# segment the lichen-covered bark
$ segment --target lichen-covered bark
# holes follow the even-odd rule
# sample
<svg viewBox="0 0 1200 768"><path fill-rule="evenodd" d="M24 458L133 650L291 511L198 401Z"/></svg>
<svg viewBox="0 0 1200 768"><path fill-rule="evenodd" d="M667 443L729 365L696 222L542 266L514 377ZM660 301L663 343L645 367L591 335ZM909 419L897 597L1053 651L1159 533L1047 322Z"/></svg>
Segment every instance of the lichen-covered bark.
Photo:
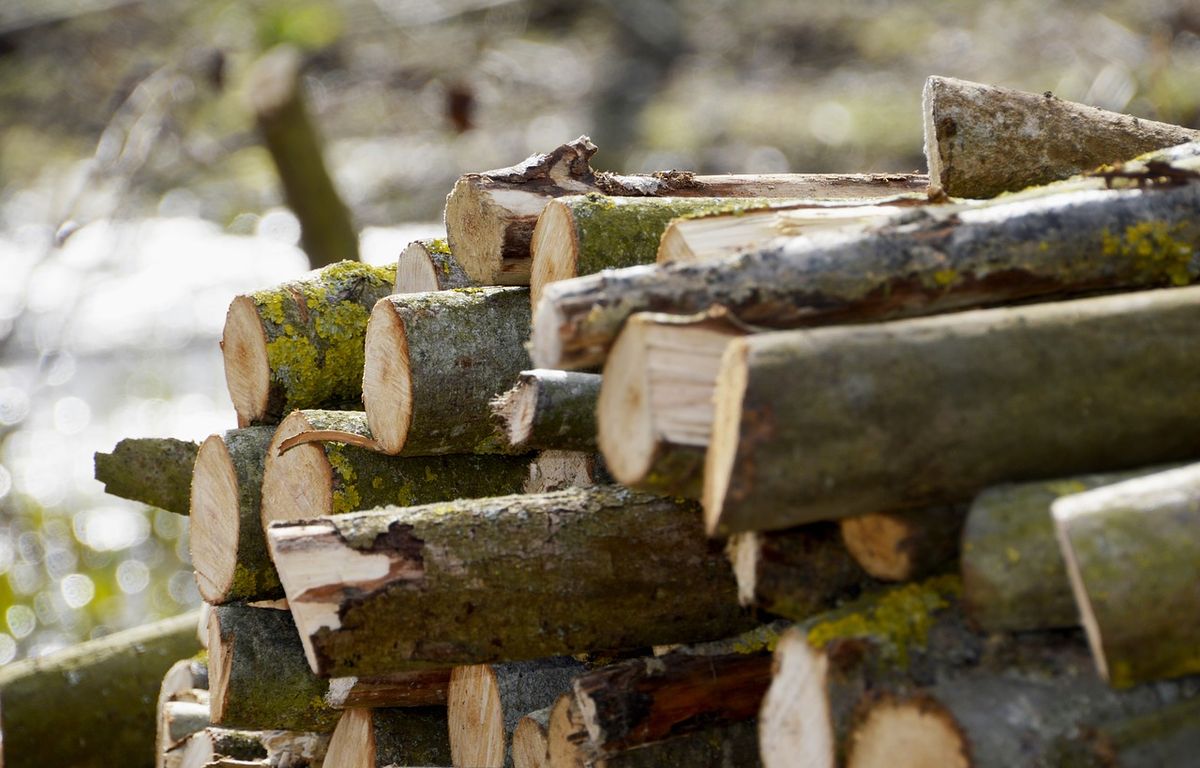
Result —
<svg viewBox="0 0 1200 768"><path fill-rule="evenodd" d="M104 484L107 493L184 515L188 514L190 503L190 486L193 466L199 446L195 442L166 438L127 438L118 442L111 453L95 452L95 478Z"/></svg>
<svg viewBox="0 0 1200 768"><path fill-rule="evenodd" d="M469 287L476 285L465 272L451 251L446 239L429 238L412 242L407 246L398 259L394 293L401 294L405 293L446 290Z"/></svg>
<svg viewBox="0 0 1200 768"><path fill-rule="evenodd" d="M961 564L963 584L962 606L969 618L985 631L999 632L1079 626L1079 614L1059 547L1050 510L1053 502L1064 496L1115 483L1163 469L1084 475L1018 484L1012 483L989 488L978 495L971 504L963 531Z"/></svg>
<svg viewBox="0 0 1200 768"><path fill-rule="evenodd" d="M638 311L694 313L719 304L744 323L775 329L923 315L1024 299L1191 283L1200 275L1200 262L1194 256L1200 244L1200 182L1169 188L1103 190L1102 179L1070 184L1070 192L1054 189L1000 199L982 207L932 206L915 210L872 231L833 242L797 238L762 250L701 262L638 266L555 283L545 289L534 323L531 352L536 367L585 369L601 364L626 318ZM1176 161L1181 168L1199 167L1195 158Z"/></svg>
<svg viewBox="0 0 1200 768"><path fill-rule="evenodd" d="M1114 687L1122 688L1155 680L1200 674L1200 613L1197 609L1197 587L1200 583L1200 473L1199 463L1098 488L1055 501L1051 509L1077 604L1080 608L1098 670Z"/></svg>
<svg viewBox="0 0 1200 768"><path fill-rule="evenodd" d="M737 607L734 579L720 551L702 537L696 505L647 496L610 486L366 512L294 524L274 524L269 533L273 555L315 668L322 674L359 674L380 670L525 659L603 649L639 647L730 635L750 624L751 618Z"/></svg>
<svg viewBox="0 0 1200 768"><path fill-rule="evenodd" d="M371 728L375 750L375 760L371 768L408 765L417 766L448 766L452 765L447 721L447 711L445 707L413 707L409 708L387 708L370 710Z"/></svg>
<svg viewBox="0 0 1200 768"><path fill-rule="evenodd" d="M596 448L596 408L601 383L599 375L547 369L536 369L520 372L515 386L498 397L493 404L494 413L505 423L505 431L514 447L595 452ZM514 439L518 434L524 436L519 441Z"/></svg>
<svg viewBox="0 0 1200 768"><path fill-rule="evenodd" d="M1200 428L1200 387L1195 386L1196 361L1189 337L1200 320L1200 288L1192 287L884 323L748 336L731 342L726 364L744 368L747 383L742 394L717 392L718 409L706 475L705 507L710 531L765 530L851 515L965 502L989 484L1090 471L1108 471L1183 459L1195 454L1194 431ZM714 450L719 444L730 449L720 460Z"/></svg>
<svg viewBox="0 0 1200 768"><path fill-rule="evenodd" d="M1060 179L1110 163L1123 162L1149 151L1200 139L1200 131L1111 112L1053 97L1052 93L1037 94L936 76L927 79L923 97L926 155L929 161L931 185L954 197L985 198Z"/></svg>
<svg viewBox="0 0 1200 768"><path fill-rule="evenodd" d="M198 613L191 613L89 641L37 658L11 663L0 669L0 732L4 733L0 756L6 768L73 766L81 768L104 768L115 765L153 767L156 735L155 704L163 676L174 663L195 654L200 648L197 632Z"/></svg>

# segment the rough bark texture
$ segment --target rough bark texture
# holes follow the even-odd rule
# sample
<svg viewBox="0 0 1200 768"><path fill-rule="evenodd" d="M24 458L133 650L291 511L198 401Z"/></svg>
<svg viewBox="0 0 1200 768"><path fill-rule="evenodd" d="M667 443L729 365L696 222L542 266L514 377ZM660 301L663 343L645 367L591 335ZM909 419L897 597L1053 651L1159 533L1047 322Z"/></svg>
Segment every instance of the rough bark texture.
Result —
<svg viewBox="0 0 1200 768"><path fill-rule="evenodd" d="M412 241L399 256L393 293L399 294L446 290L469 287L476 285L467 275L452 253L446 239L430 239Z"/></svg>
<svg viewBox="0 0 1200 768"><path fill-rule="evenodd" d="M625 320L636 311L658 311L687 314L720 305L746 324L778 329L929 314L1031 298L1190 283L1200 275L1200 263L1192 257L1200 242L1200 182L1167 188L1107 190L1098 177L1001 199L979 207L935 206L913 210L867 233L841 238L798 238L759 251L699 262L634 267L561 282L548 286L535 316L530 350L536 367L584 369L600 364ZM1193 143L1171 157L1192 155L1200 146ZM1184 169L1197 165L1195 158L1175 160Z"/></svg>
<svg viewBox="0 0 1200 768"><path fill-rule="evenodd" d="M400 509L390 508L312 521L273 525L268 537L312 666L321 674L358 674L435 665L481 663L653 645L733 634L751 621L736 605L734 579L724 558L702 537L694 505L636 494L618 487L597 487Z"/></svg>
<svg viewBox="0 0 1200 768"><path fill-rule="evenodd" d="M381 768L387 766L448 766L452 765L447 724L447 711L445 707L418 707L414 708L359 708L347 710L339 722L329 746L326 764L332 767Z"/></svg>
<svg viewBox="0 0 1200 768"><path fill-rule="evenodd" d="M507 439L513 447L594 452L596 448L596 406L600 391L601 379L599 375L547 369L521 371L514 387L496 398L492 405L493 411L503 424Z"/></svg>
<svg viewBox="0 0 1200 768"><path fill-rule="evenodd" d="M291 410L306 408L358 407L361 402L365 333L370 310L379 299L391 293L395 279L395 269L345 261L270 289L234 298L227 317L222 343L227 385L241 426L276 423Z"/></svg>
<svg viewBox="0 0 1200 768"><path fill-rule="evenodd" d="M307 731L332 731L340 713L324 702L330 682L318 678L307 665L296 627L288 611L232 605L217 606L210 615L209 634L211 714L213 722L227 727L253 729L277 728Z"/></svg>
<svg viewBox="0 0 1200 768"><path fill-rule="evenodd" d="M1056 98L1051 93L1036 94L936 76L927 79L922 102L925 127L925 150L930 172L930 185L954 197L985 198L1060 179L1110 163L1120 163L1150 151L1200 139L1200 131L1115 113Z"/></svg>
<svg viewBox="0 0 1200 768"><path fill-rule="evenodd" d="M753 605L767 612L799 621L824 610L874 584L842 544L836 524L828 523L813 524L778 532L747 532L730 537L726 551L733 566L738 584L739 600L742 605Z"/></svg>
<svg viewBox="0 0 1200 768"><path fill-rule="evenodd" d="M1200 613L1197 609L1200 557L1200 464L1194 464L1061 498L1052 505L1054 521L1073 590L1100 674L1115 687L1123 688L1145 682L1200 673Z"/></svg>
<svg viewBox="0 0 1200 768"><path fill-rule="evenodd" d="M96 452L94 456L94 477L104 484L107 493L184 515L189 513L192 470L199 446L195 442L166 438L127 438L118 442L111 453Z"/></svg>
<svg viewBox="0 0 1200 768"><path fill-rule="evenodd" d="M363 398L372 433L387 452L420 455L452 453L502 453L509 450L493 418L489 403L529 364L524 344L529 332L530 313L526 288L474 288L388 297L374 308L366 336L367 363L363 379Z"/></svg>
<svg viewBox="0 0 1200 768"><path fill-rule="evenodd" d="M331 679L324 698L326 704L336 709L398 707L444 706L447 702L451 670L447 668L438 670L423 670L368 677L343 677Z"/></svg>
<svg viewBox="0 0 1200 768"><path fill-rule="evenodd" d="M1011 483L989 488L978 495L971 504L963 531L961 567L963 584L962 602L964 610L973 623L988 633L1079 626L1079 614L1059 547L1050 510L1053 502L1062 497L1164 469L1159 467L1152 470L1084 475L1025 483Z"/></svg>
<svg viewBox="0 0 1200 768"><path fill-rule="evenodd" d="M750 336L731 341L723 366L705 477L706 521L710 532L775 529L822 519L965 502L981 489L997 482L1127 468L1187 458L1195 453L1194 430L1200 428L1200 387L1194 386L1195 360L1189 335L1200 320L1200 288L1181 288L886 323Z"/></svg>
<svg viewBox="0 0 1200 768"><path fill-rule="evenodd" d="M193 656L199 649L196 613L192 613L92 640L42 657L9 664L0 669L0 731L3 735L1 761L6 768L61 766L100 768L116 765L153 767L155 759L156 700L164 675L178 659Z"/></svg>
<svg viewBox="0 0 1200 768"><path fill-rule="evenodd" d="M257 61L249 74L249 100L255 116L259 132L280 176L285 198L301 225L301 244L313 269L340 261L358 259L358 238L348 210L342 201L324 164L320 138L306 108L301 77L301 54L290 46L278 46Z"/></svg>
<svg viewBox="0 0 1200 768"><path fill-rule="evenodd" d="M883 581L909 581L947 570L959 558L960 542L966 511L962 505L887 513L872 513L841 519L840 524L842 538L849 552L868 574Z"/></svg>
<svg viewBox="0 0 1200 768"><path fill-rule="evenodd" d="M199 590L205 602L219 604L235 600L279 599L284 594L274 569L270 567L260 518L264 467L274 428L263 426L233 430L207 438L200 448L192 480L193 492L189 548Z"/></svg>

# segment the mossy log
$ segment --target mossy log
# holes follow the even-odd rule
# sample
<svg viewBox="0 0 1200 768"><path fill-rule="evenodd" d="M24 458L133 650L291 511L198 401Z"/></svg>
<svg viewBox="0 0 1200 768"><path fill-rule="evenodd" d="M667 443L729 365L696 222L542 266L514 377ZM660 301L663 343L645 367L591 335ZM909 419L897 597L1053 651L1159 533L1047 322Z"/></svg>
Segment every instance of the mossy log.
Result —
<svg viewBox="0 0 1200 768"><path fill-rule="evenodd" d="M688 172L672 172L647 176L625 176L593 171L589 162L597 147L584 135L547 153L534 155L512 167L464 175L457 181L447 199L445 217L449 246L471 280L480 285L529 285L530 275L530 243L537 220L547 203L554 198L595 192L619 196L679 197L824 198L857 197L890 188L896 192L921 192L929 179L921 174L843 175L800 174L699 176Z"/></svg>
<svg viewBox="0 0 1200 768"><path fill-rule="evenodd" d="M596 448L596 405L600 390L600 376L596 374L560 371L552 369L535 369L520 372L514 387L497 397L492 404L493 412L502 423L507 440L513 447L594 452Z"/></svg>
<svg viewBox="0 0 1200 768"><path fill-rule="evenodd" d="M146 504L178 514L187 515L189 511L191 477L199 446L195 442L168 438L127 438L118 442L111 453L95 452L94 457L94 477L103 484L106 493Z"/></svg>
<svg viewBox="0 0 1200 768"><path fill-rule="evenodd" d="M524 493L542 493L572 487L587 487L598 485L610 484L614 481L604 464L603 457L598 454L580 451L544 450L537 453L530 464L528 478L524 487Z"/></svg>
<svg viewBox="0 0 1200 768"><path fill-rule="evenodd" d="M361 405L365 333L370 310L378 300L391 293L395 279L395 269L344 261L270 289L236 297L230 305L221 342L228 390L238 415L239 426L276 423L293 409L355 407Z"/></svg>
<svg viewBox="0 0 1200 768"><path fill-rule="evenodd" d="M745 328L731 321L725 312L715 311L686 316L642 312L628 319L605 364L596 412L599 445L609 469L619 483L653 493L700 498L705 451L711 434L712 400L722 354L729 339L745 334Z"/></svg>
<svg viewBox="0 0 1200 768"><path fill-rule="evenodd" d="M209 604L220 604L234 600L280 598L284 593L273 568L263 566L270 563L261 522L261 504L264 467L274 427L260 426L228 431L222 435L212 435L201 444L192 475L192 499L189 550L200 594Z"/></svg>
<svg viewBox="0 0 1200 768"><path fill-rule="evenodd" d="M301 229L301 245L314 269L345 260L358 260L358 238L348 210L338 193L323 160L322 143L307 108L303 93L301 53L291 46L283 45L270 50L255 63L249 74L248 96L260 134L279 175L287 203L299 221Z"/></svg>
<svg viewBox="0 0 1200 768"><path fill-rule="evenodd" d="M196 633L198 616L195 612L88 641L38 658L11 663L0 669L0 761L6 768L74 766L81 768L103 768L114 765L153 767L155 760L156 722L156 699L165 673L180 659L190 657L200 649Z"/></svg>
<svg viewBox="0 0 1200 768"><path fill-rule="evenodd" d="M727 553L737 579L739 603L745 606L754 606L769 613L799 621L821 612L875 584L845 548L835 523L814 523L787 530L771 532L747 532L731 536L727 544Z"/></svg>
<svg viewBox="0 0 1200 768"><path fill-rule="evenodd" d="M925 83L923 98L925 151L929 167L930 186L954 197L985 198L1057 180L1107 164L1123 162L1150 151L1200 139L1200 131L1112 112L1060 99L1050 93L1036 94L933 75Z"/></svg>
<svg viewBox="0 0 1200 768"><path fill-rule="evenodd" d="M452 664L473 664L571 654L590 650L639 647L734 634L751 620L736 604L734 577L723 557L706 541L697 526L699 511L693 504L636 494L620 487L606 486L403 508L391 508L315 520L272 524L268 539L310 662L318 674L359 674Z"/></svg>
<svg viewBox="0 0 1200 768"><path fill-rule="evenodd" d="M448 709L452 764L467 766L504 766L511 768L515 765L514 733L522 717L529 712L551 706L558 696L570 690L572 680L584 671L584 664L570 657L554 657L545 659L463 666L452 671Z"/></svg>
<svg viewBox="0 0 1200 768"><path fill-rule="evenodd" d="M1193 464L1064 497L1052 503L1054 522L1070 581L1099 673L1117 689L1142 683L1200 673L1200 613L1197 609L1197 589L1200 577L1200 464Z"/></svg>
<svg viewBox="0 0 1200 768"><path fill-rule="evenodd" d="M1105 181L1094 177L974 206L944 205L913 209L868 232L844 237L796 238L756 251L701 261L632 267L555 283L547 287L535 313L530 347L535 367L585 369L601 364L625 320L636 311L656 311L687 315L719 304L741 322L766 330L917 316L1022 300L1190 283L1200 276L1200 262L1192 257L1200 243L1200 183L1142 189L1104 189ZM1200 145L1187 145L1171 167L1187 173L1200 166L1194 155Z"/></svg>
<svg viewBox="0 0 1200 768"><path fill-rule="evenodd" d="M963 586L962 605L973 624L987 632L1006 632L1080 626L1079 615L1055 532L1050 505L1059 498L1165 469L1161 466L1154 469L1083 475L1024 483L1008 483L983 490L972 502L963 528L961 568Z"/></svg>
<svg viewBox="0 0 1200 768"><path fill-rule="evenodd" d="M931 318L747 336L730 341L719 376L713 432L706 461L704 503L709 533L776 529L823 519L965 502L991 484L1087 471L1110 471L1194 456L1193 430L1200 429L1200 388L1194 386L1195 358L1188 337L1200 319L1200 286L980 311Z"/></svg>
<svg viewBox="0 0 1200 768"><path fill-rule="evenodd" d="M1114 718L1103 722L1089 724L1084 733L1063 735L1053 751L1056 765L1078 768L1109 768L1114 765L1124 768L1156 768L1189 764L1200 751L1200 706L1200 697L1195 696L1176 703L1169 703L1147 714Z"/></svg>
<svg viewBox="0 0 1200 768"><path fill-rule="evenodd" d="M466 274L452 253L446 240L429 238L411 242L399 256L393 294L415 293L471 287L476 285Z"/></svg>
<svg viewBox="0 0 1200 768"><path fill-rule="evenodd" d="M331 768L383 768L387 766L438 766L463 765L456 762L452 763L447 718L447 708L443 707L419 707L415 708L356 708L346 710L336 726L325 760L325 765Z"/></svg>
<svg viewBox="0 0 1200 768"><path fill-rule="evenodd" d="M966 512L965 505L951 506L883 513L870 513L842 519L840 525L842 539L852 557L872 577L885 581L901 582L924 578L952 567L959 556L960 542Z"/></svg>
<svg viewBox="0 0 1200 768"><path fill-rule="evenodd" d="M522 716L513 732L512 743L513 768L551 768L548 742L549 724L553 704Z"/></svg>
<svg viewBox="0 0 1200 768"><path fill-rule="evenodd" d="M363 378L363 399L372 434L387 454L426 455L452 453L502 453L512 451L494 421L490 404L529 364L523 344L529 333L530 314L527 288L471 288L448 291L390 296L375 305L365 334L366 363Z"/></svg>

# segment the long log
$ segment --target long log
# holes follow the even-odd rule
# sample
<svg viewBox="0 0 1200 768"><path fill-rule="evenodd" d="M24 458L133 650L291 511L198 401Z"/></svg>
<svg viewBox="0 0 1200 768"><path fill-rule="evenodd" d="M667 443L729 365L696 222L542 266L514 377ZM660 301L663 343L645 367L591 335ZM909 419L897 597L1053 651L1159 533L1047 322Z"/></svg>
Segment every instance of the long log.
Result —
<svg viewBox="0 0 1200 768"><path fill-rule="evenodd" d="M1054 522L1073 591L1099 673L1115 687L1124 688L1140 683L1200 673L1200 614L1197 609L1197 587L1200 577L1200 463L1097 488L1057 500L1052 505Z"/></svg>
<svg viewBox="0 0 1200 768"><path fill-rule="evenodd" d="M1050 506L1059 498L1165 469L1160 466L1152 469L1083 475L1024 483L1008 483L986 489L972 501L963 529L961 567L963 587L962 608L974 624L987 632L1007 632L1080 626L1079 615L1055 532Z"/></svg>
<svg viewBox="0 0 1200 768"><path fill-rule="evenodd" d="M361 402L365 332L370 310L379 299L391 293L395 278L394 269L344 261L270 289L236 297L229 307L221 343L228 389L238 416L238 426L275 423L292 410L304 408L336 408Z"/></svg>
<svg viewBox="0 0 1200 768"><path fill-rule="evenodd" d="M415 707L443 706L447 704L451 670L447 669L422 670L364 677L350 676L330 679L328 688L323 697L325 704L335 709Z"/></svg>
<svg viewBox="0 0 1200 768"><path fill-rule="evenodd" d="M194 442L168 438L127 438L118 442L111 453L95 452L94 457L94 477L104 483L104 492L186 516L189 511L192 468L198 452L198 445Z"/></svg>
<svg viewBox="0 0 1200 768"><path fill-rule="evenodd" d="M602 363L624 321L637 311L660 311L687 315L719 304L745 324L777 329L916 316L1020 300L1190 283L1200 275L1200 266L1190 256L1200 244L1200 228L1194 223L1200 207L1200 182L1169 187L1164 176L1148 175L1143 182L1164 181L1157 188L1105 190L1103 178L1080 179L975 206L931 206L910 211L865 234L815 239L800 237L757 251L699 262L632 267L548 285L534 315L530 352L536 368L586 369ZM1190 144L1168 155L1178 173L1192 173L1200 164L1194 156L1200 144Z"/></svg>
<svg viewBox="0 0 1200 768"><path fill-rule="evenodd" d="M481 285L528 285L530 277L530 242L537 219L551 198L595 192L623 196L699 197L856 197L866 194L878 194L881 184L893 184L896 192L920 192L926 187L927 177L916 174L886 175L887 181L855 175L784 174L698 176L689 172L672 172L647 176L625 176L593 171L589 161L597 149L585 135L548 153L535 155L512 167L461 176L446 200L445 219L449 245L470 279Z"/></svg>
<svg viewBox="0 0 1200 768"><path fill-rule="evenodd" d="M447 290L470 287L476 285L466 274L452 253L446 240L430 238L414 241L403 250L398 259L393 293L400 294Z"/></svg>
<svg viewBox="0 0 1200 768"><path fill-rule="evenodd" d="M447 714L449 722L451 757L454 765L473 766L514 766L516 758L515 731L521 718L529 712L551 706L558 696L570 690L572 680L584 671L584 664L570 657L555 657L546 659L456 667L452 673Z"/></svg>
<svg viewBox="0 0 1200 768"><path fill-rule="evenodd" d="M88 641L38 658L11 663L0 669L0 763L9 768L68 765L83 768L101 768L114 765L153 767L155 761L156 719L156 697L165 674L178 659L192 656L200 649L196 630L198 617L195 612Z"/></svg>
<svg viewBox="0 0 1200 768"><path fill-rule="evenodd" d="M1107 471L1181 459L1194 455L1193 428L1200 428L1200 388L1191 386L1196 361L1186 340L1200 318L1200 286L991 310L887 323L754 335L730 341L718 382L713 432L705 469L704 505L709 533L775 529L822 519L965 502L987 485L1088 471Z"/></svg>
<svg viewBox="0 0 1200 768"><path fill-rule="evenodd" d="M1051 93L1037 94L933 75L926 80L923 96L925 150L930 172L930 186L954 197L985 198L1065 178L1107 164L1122 163L1146 152L1200 139L1200 131L1103 110L1054 97Z"/></svg>
<svg viewBox="0 0 1200 768"><path fill-rule="evenodd" d="M272 524L268 539L312 668L320 674L357 674L452 664L467 664L571 654L589 650L639 647L734 634L750 620L736 605L734 577L720 553L712 550L697 527L698 510L693 504L641 495L618 487L599 487L404 508L391 508L315 520Z"/></svg>
<svg viewBox="0 0 1200 768"><path fill-rule="evenodd" d="M452 453L502 453L509 450L493 419L490 403L522 370L530 367L523 344L529 332L530 313L526 288L471 288L450 291L392 296L378 302L371 313L365 339L366 361L362 384L363 399L372 434L386 453L420 455Z"/></svg>
<svg viewBox="0 0 1200 768"><path fill-rule="evenodd" d="M924 578L948 569L960 555L960 540L967 510L960 505L885 513L870 513L840 520L841 536L849 553L868 574L883 581L901 582Z"/></svg>
<svg viewBox="0 0 1200 768"><path fill-rule="evenodd" d="M600 376L595 374L562 371L550 369L535 369L520 372L514 387L497 397L492 404L493 413L501 420L507 440L513 447L594 452L596 448L596 406L600 390Z"/></svg>
<svg viewBox="0 0 1200 768"><path fill-rule="evenodd" d="M452 765L446 707L396 708L358 708L346 710L336 726L324 763L325 768L383 768L387 766L448 766Z"/></svg>

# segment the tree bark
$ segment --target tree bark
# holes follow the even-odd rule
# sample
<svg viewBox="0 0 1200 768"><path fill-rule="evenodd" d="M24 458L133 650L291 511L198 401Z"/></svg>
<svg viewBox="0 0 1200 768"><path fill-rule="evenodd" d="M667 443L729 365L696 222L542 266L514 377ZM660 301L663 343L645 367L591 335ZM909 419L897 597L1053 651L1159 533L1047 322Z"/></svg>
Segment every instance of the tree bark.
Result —
<svg viewBox="0 0 1200 768"><path fill-rule="evenodd" d="M452 253L446 240L430 238L414 241L408 245L399 257L393 293L400 294L447 290L470 287L476 285L467 275Z"/></svg>
<svg viewBox="0 0 1200 768"><path fill-rule="evenodd" d="M1187 338L1200 319L1200 288L1182 288L885 323L749 336L730 341L718 383L713 433L706 462L704 502L709 533L776 529L823 519L959 503L995 482L1119 469L1185 458L1194 454L1193 429L1200 428L1200 389L1190 387L1196 364Z"/></svg>
<svg viewBox="0 0 1200 768"><path fill-rule="evenodd" d="M311 666L320 674L357 674L431 666L525 659L603 649L622 649L733 634L750 620L736 605L734 581L727 564L696 528L698 510L690 504L635 494L619 487L598 487L406 508L391 508L311 521L273 525L268 536Z"/></svg>
<svg viewBox="0 0 1200 768"><path fill-rule="evenodd" d="M585 670L583 664L570 657L554 657L546 659L456 667L452 672L448 710L452 762L456 765L471 766L514 766L516 746L514 734L519 722L526 713L552 705L559 695L570 690L572 680Z"/></svg>
<svg viewBox="0 0 1200 768"><path fill-rule="evenodd" d="M166 438L127 438L118 442L111 453L95 452L94 457L94 474L96 479L104 484L106 493L139 502L182 515L188 515L190 503L190 483L198 446L195 442Z"/></svg>
<svg viewBox="0 0 1200 768"><path fill-rule="evenodd" d="M634 267L555 283L547 288L534 319L530 348L535 367L585 369L601 364L625 320L636 311L656 311L685 314L720 305L745 324L778 329L916 316L1021 300L1191 283L1200 273L1191 255L1200 245L1200 228L1195 222L1200 206L1200 182L1169 188L1103 190L1104 181L1096 177L975 206L930 206L900 215L866 234L825 238L793 238L777 246L713 260ZM1194 157L1175 161L1184 170L1200 165Z"/></svg>
<svg viewBox="0 0 1200 768"><path fill-rule="evenodd" d="M391 293L395 279L395 269L348 262L329 266L302 279L233 299L225 323L222 344L227 386L241 426L276 423L292 409L354 407L361 403L364 341L370 310L378 300Z"/></svg>
<svg viewBox="0 0 1200 768"><path fill-rule="evenodd" d="M335 729L326 758L326 765L332 768L380 768L403 765L422 766L448 766L452 765L446 707L420 707L416 708L358 708L346 710Z"/></svg>
<svg viewBox="0 0 1200 768"><path fill-rule="evenodd" d="M301 225L301 244L314 270L340 261L358 259L358 238L349 213L325 167L321 140L308 112L303 95L301 55L294 47L284 45L271 49L255 63L249 74L249 100L255 116L258 130L279 174L286 201Z"/></svg>
<svg viewBox="0 0 1200 768"><path fill-rule="evenodd" d="M324 697L325 704L335 709L445 706L447 702L451 671L447 668L394 673L386 675L359 677L350 676L331 679Z"/></svg>
<svg viewBox="0 0 1200 768"><path fill-rule="evenodd" d="M923 97L925 151L929 166L931 187L956 197L985 198L1065 178L1107 164L1120 163L1150 151L1200 139L1200 131L1111 112L1057 98L1050 93L1034 94L934 75L926 80Z"/></svg>
<svg viewBox="0 0 1200 768"><path fill-rule="evenodd" d="M453 453L504 453L510 450L493 419L489 403L524 369L530 368L523 344L529 332L528 290L516 288L476 288L442 292L391 296L375 305L366 333L366 364L363 376L363 398L371 431L386 453L418 455Z"/></svg>
<svg viewBox="0 0 1200 768"><path fill-rule="evenodd" d="M1200 730L1195 726L1200 720L1200 697L1195 697L1173 704L1168 704L1152 712L1137 716L1119 717L1100 723L1090 724L1082 734L1071 734L1059 738L1054 753L1057 764L1081 768L1106 768L1115 765L1125 768L1158 768L1162 766L1185 765L1200 752Z"/></svg>
<svg viewBox="0 0 1200 768"><path fill-rule="evenodd" d="M840 524L842 539L852 557L870 575L883 581L903 582L923 578L945 570L954 564L960 554L960 541L966 510L960 505L886 513L872 513L841 519Z"/></svg>
<svg viewBox="0 0 1200 768"><path fill-rule="evenodd" d="M594 452L596 448L596 407L601 385L600 375L545 369L535 369L520 372L514 387L498 396L492 403L493 414L502 422L507 441L512 447Z"/></svg>
<svg viewBox="0 0 1200 768"><path fill-rule="evenodd" d="M0 757L5 768L69 765L84 768L103 768L114 765L153 767L155 761L156 719L156 697L165 673L180 658L190 657L200 649L196 630L198 614L191 613L88 641L42 657L11 663L0 669L0 730L3 734Z"/></svg>
<svg viewBox="0 0 1200 768"><path fill-rule="evenodd" d="M1052 503L1054 522L1076 600L1099 673L1114 687L1125 688L1140 683L1200 673L1200 613L1196 609L1200 567L1200 463L1097 488Z"/></svg>
<svg viewBox="0 0 1200 768"><path fill-rule="evenodd" d="M598 454L579 451L543 450L538 453L531 462L529 475L524 488L525 493L533 494L559 490L572 487L587 487L598 485L610 484L614 481L604 464L603 457Z"/></svg>
<svg viewBox="0 0 1200 768"><path fill-rule="evenodd" d="M1025 483L1009 483L986 489L972 501L963 529L961 567L963 582L962 605L969 619L986 632L1007 632L1080 626L1079 615L1055 532L1050 506L1056 499L1165 469L1160 466L1148 470L1084 475Z"/></svg>

